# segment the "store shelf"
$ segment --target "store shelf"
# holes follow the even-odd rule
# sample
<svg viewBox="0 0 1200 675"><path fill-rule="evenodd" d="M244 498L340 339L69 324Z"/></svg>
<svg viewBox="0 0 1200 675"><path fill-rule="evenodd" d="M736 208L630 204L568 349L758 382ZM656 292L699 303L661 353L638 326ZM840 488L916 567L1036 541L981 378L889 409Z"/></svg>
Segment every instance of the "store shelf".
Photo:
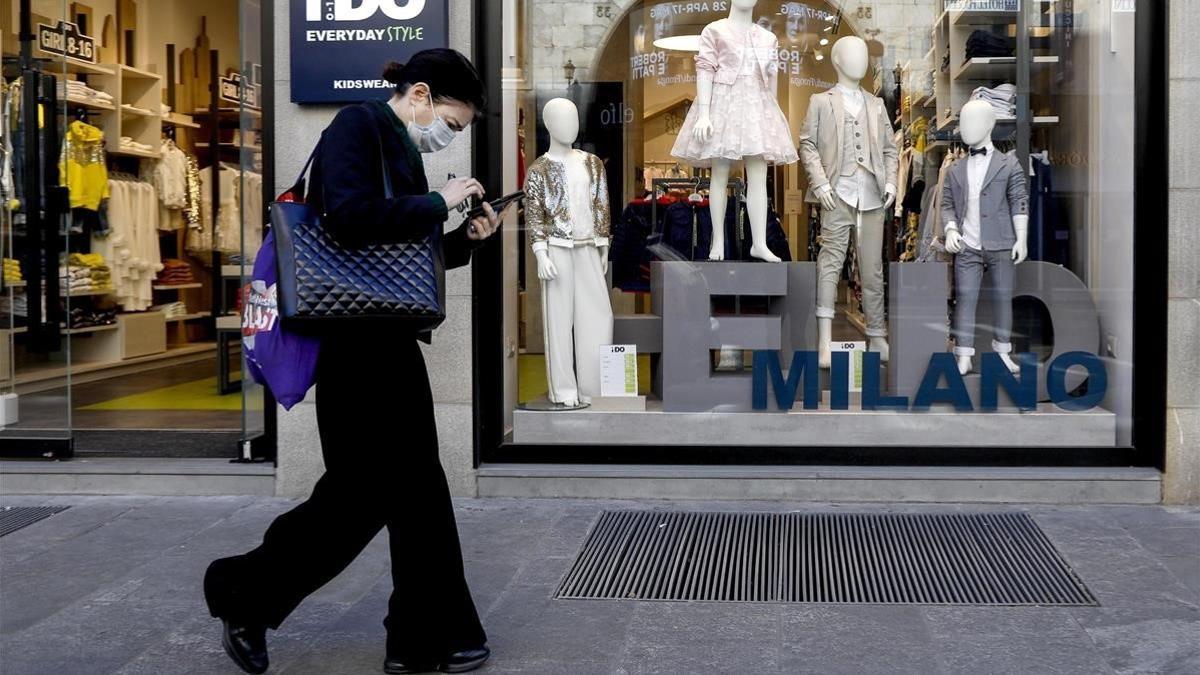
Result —
<svg viewBox="0 0 1200 675"><path fill-rule="evenodd" d="M108 149L108 154L117 156L132 157L151 159L161 159L161 152L150 152L124 148L120 148L118 149Z"/></svg>
<svg viewBox="0 0 1200 675"><path fill-rule="evenodd" d="M953 79L960 80L984 80L1015 79L1017 61L1015 57L981 57L971 59L960 66L953 74ZM1059 56L1034 56L1032 62L1032 67L1046 66L1059 63Z"/></svg>
<svg viewBox="0 0 1200 675"><path fill-rule="evenodd" d="M227 279L240 279L243 275L243 266L235 264L227 264L221 266L221 276ZM244 271L248 277L253 271L254 263L252 261L245 263Z"/></svg>
<svg viewBox="0 0 1200 675"><path fill-rule="evenodd" d="M131 107L127 105L123 105L121 108L122 113L135 116L151 118L158 118L160 115L148 110Z"/></svg>
<svg viewBox="0 0 1200 675"><path fill-rule="evenodd" d="M68 73L75 74L103 75L112 76L114 72L111 67L98 65L70 59L64 59L60 61L53 62L51 66L47 68L47 72L56 72L60 70L59 66L61 65L63 70Z"/></svg>
<svg viewBox="0 0 1200 675"><path fill-rule="evenodd" d="M189 284L166 285L167 284L155 285L151 288L155 291L171 291L203 288L203 284L199 283L187 283Z"/></svg>
<svg viewBox="0 0 1200 675"><path fill-rule="evenodd" d="M16 328L6 328L0 329L0 333L6 333L15 335L24 334L28 333L28 327L18 327Z"/></svg>
<svg viewBox="0 0 1200 675"><path fill-rule="evenodd" d="M161 80L162 76L156 73L121 64L119 68L123 77L140 79L157 80Z"/></svg>
<svg viewBox="0 0 1200 675"><path fill-rule="evenodd" d="M168 317L164 320L168 323L175 323L188 322L207 318L212 315L205 313L195 313L193 314L189 314L172 317Z"/></svg>
<svg viewBox="0 0 1200 675"><path fill-rule="evenodd" d="M164 126L171 126L194 129L200 129L201 125L195 122L188 116L175 113L171 113L161 119Z"/></svg>
<svg viewBox="0 0 1200 675"><path fill-rule="evenodd" d="M1035 126L1050 126L1057 125L1060 121L1059 116L1034 116L1031 123Z"/></svg>
<svg viewBox="0 0 1200 675"><path fill-rule="evenodd" d="M261 118L263 114L260 110L256 110L249 108L223 107L217 109L218 116L227 117L238 117L244 114L253 118ZM199 108L191 113L193 117L207 117L212 115L209 108Z"/></svg>
<svg viewBox="0 0 1200 675"><path fill-rule="evenodd" d="M264 150L261 145L249 144L221 143L219 145L220 149L235 150L243 150L260 153ZM197 142L194 146L198 149L207 149L211 147L211 144L206 142Z"/></svg>
<svg viewBox="0 0 1200 675"><path fill-rule="evenodd" d="M6 283L2 285L4 289L13 288L13 289L24 288L28 285L26 281L19 281L17 282Z"/></svg>
<svg viewBox="0 0 1200 675"><path fill-rule="evenodd" d="M115 105L91 99L75 97L67 97L66 100L68 107L81 107L94 110L107 111L115 111Z"/></svg>
<svg viewBox="0 0 1200 675"><path fill-rule="evenodd" d="M973 26L984 25L988 26L1005 23L1015 23L1018 17L1018 11L1002 11L992 10L978 11L950 10L948 14L951 25L959 26Z"/></svg>
<svg viewBox="0 0 1200 675"><path fill-rule="evenodd" d="M62 333L65 335L75 335L90 334L114 331L119 330L119 324L113 324L72 329L63 328Z"/></svg>

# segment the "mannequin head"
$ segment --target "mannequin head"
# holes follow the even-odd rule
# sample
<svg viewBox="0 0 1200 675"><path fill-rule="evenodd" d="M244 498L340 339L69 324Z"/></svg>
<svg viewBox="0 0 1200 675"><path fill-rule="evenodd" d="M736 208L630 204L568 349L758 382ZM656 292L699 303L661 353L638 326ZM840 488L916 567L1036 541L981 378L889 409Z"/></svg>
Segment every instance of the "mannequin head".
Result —
<svg viewBox="0 0 1200 675"><path fill-rule="evenodd" d="M732 0L731 4L733 9L745 11L754 9L758 2L758 0Z"/></svg>
<svg viewBox="0 0 1200 675"><path fill-rule="evenodd" d="M577 106L570 100L563 98L555 98L547 103L543 111L543 122L550 135L553 142L558 145L570 147L578 138L579 126L579 116Z"/></svg>
<svg viewBox="0 0 1200 675"><path fill-rule="evenodd" d="M839 75L839 81L843 83L858 83L865 77L869 64L869 53L867 43L857 36L847 36L837 40L832 49L832 62Z"/></svg>
<svg viewBox="0 0 1200 675"><path fill-rule="evenodd" d="M993 107L985 101L973 100L964 105L960 113L960 134L964 143L971 147L975 148L985 145L991 138L996 122L996 116Z"/></svg>

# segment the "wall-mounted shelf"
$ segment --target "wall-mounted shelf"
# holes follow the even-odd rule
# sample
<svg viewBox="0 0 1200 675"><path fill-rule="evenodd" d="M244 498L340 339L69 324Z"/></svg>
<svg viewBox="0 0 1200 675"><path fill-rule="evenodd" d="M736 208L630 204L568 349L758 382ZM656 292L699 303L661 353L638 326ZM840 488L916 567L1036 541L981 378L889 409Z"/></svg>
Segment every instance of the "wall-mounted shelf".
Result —
<svg viewBox="0 0 1200 675"><path fill-rule="evenodd" d="M111 149L107 151L111 155L142 158L149 159L161 159L161 152L150 152L127 148L119 148L117 149Z"/></svg>
<svg viewBox="0 0 1200 675"><path fill-rule="evenodd" d="M189 314L172 317L168 317L165 319L167 323L177 323L188 322L207 318L212 315L205 313L192 313L194 314Z"/></svg>
<svg viewBox="0 0 1200 675"><path fill-rule="evenodd" d="M165 284L157 285L153 285L152 288L155 291L171 291L203 288L203 284L199 283L189 283L187 284L169 285Z"/></svg>
<svg viewBox="0 0 1200 675"><path fill-rule="evenodd" d="M120 326L117 323L105 325L71 329L63 327L62 334L67 335L76 335L100 333L120 330Z"/></svg>
<svg viewBox="0 0 1200 675"><path fill-rule="evenodd" d="M105 111L114 111L116 107L111 104L91 99L74 97L67 97L66 100L68 107L81 107L94 110Z"/></svg>
<svg viewBox="0 0 1200 675"><path fill-rule="evenodd" d="M161 119L164 126L172 126L193 129L200 129L201 125L193 121L190 116L182 115L175 113L171 113Z"/></svg>
<svg viewBox="0 0 1200 675"><path fill-rule="evenodd" d="M114 71L109 67L87 63L68 58L56 62L52 68L54 70L58 70L60 64L66 72L72 74L105 75L110 76L114 75Z"/></svg>
<svg viewBox="0 0 1200 675"><path fill-rule="evenodd" d="M1018 12L1012 11L970 11L956 10L945 13L953 26L989 26L1006 23L1016 23Z"/></svg>
<svg viewBox="0 0 1200 675"><path fill-rule="evenodd" d="M161 75L145 70L121 64L119 68L123 76L129 78L154 80L157 81L162 79Z"/></svg>
<svg viewBox="0 0 1200 675"><path fill-rule="evenodd" d="M1016 71L1016 57L980 57L971 59L964 63L954 71L953 78L959 80L986 81L1006 79L1010 80L1015 79ZM1034 67L1056 64L1059 62L1059 56L1035 56L1032 61Z"/></svg>
<svg viewBox="0 0 1200 675"><path fill-rule="evenodd" d="M250 144L220 143L219 146L222 150L242 150L261 153L263 149L261 145ZM211 143L201 142L197 142L194 146L198 149L207 149L211 147Z"/></svg>
<svg viewBox="0 0 1200 675"><path fill-rule="evenodd" d="M121 108L122 113L142 117L151 117L155 118L160 117L160 115L152 111L134 107L125 103Z"/></svg>

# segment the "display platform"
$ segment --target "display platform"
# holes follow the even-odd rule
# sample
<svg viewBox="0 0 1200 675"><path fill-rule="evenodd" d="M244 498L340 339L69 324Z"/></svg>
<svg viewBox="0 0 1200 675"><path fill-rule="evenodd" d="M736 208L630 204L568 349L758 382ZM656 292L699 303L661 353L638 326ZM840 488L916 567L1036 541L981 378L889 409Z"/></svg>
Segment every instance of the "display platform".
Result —
<svg viewBox="0 0 1200 675"><path fill-rule="evenodd" d="M922 413L854 410L842 411L745 412L665 413L659 401L651 401L644 412L615 412L592 410L573 412L539 412L520 410L514 412L513 442L538 445L603 443L607 445L684 446L692 445L763 446L817 445L835 447L969 446L974 447L1112 447L1116 442L1116 415L1103 409L1072 413L1045 403L1032 412L959 413L950 408Z"/></svg>

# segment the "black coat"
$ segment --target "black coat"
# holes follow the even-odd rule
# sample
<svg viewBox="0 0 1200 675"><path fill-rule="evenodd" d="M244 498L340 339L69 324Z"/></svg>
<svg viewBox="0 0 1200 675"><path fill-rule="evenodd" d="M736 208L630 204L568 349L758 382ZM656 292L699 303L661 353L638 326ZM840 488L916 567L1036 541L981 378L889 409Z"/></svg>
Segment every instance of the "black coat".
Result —
<svg viewBox="0 0 1200 675"><path fill-rule="evenodd" d="M385 102L375 101L342 109L324 132L313 171L310 201L325 213L323 223L333 237L345 246L384 243L421 237L443 226L448 216L447 206L440 194L430 191L421 155L409 137L403 123ZM446 269L467 266L478 243L467 238L465 224L444 236L443 245ZM390 173L394 197L386 199L381 165L380 142Z"/></svg>

